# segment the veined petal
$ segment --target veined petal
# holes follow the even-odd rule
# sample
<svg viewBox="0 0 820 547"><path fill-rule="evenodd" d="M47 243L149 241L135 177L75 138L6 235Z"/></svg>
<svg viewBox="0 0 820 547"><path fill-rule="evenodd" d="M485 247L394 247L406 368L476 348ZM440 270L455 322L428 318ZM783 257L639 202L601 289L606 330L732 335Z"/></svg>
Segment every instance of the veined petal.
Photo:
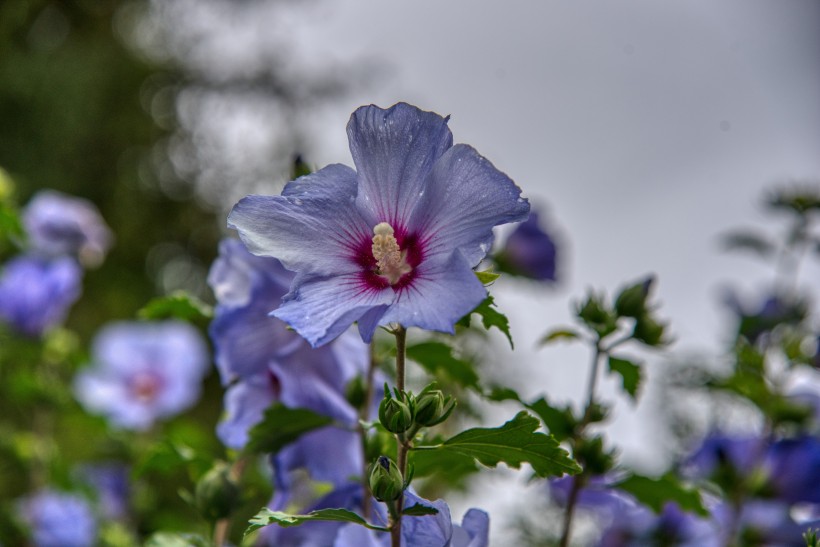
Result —
<svg viewBox="0 0 820 547"><path fill-rule="evenodd" d="M360 208L373 213L373 224L384 221L394 226L404 225L423 192L426 178L436 161L452 144L452 135L447 125L448 119L431 112L427 112L405 103L399 103L385 110L372 105L361 107L353 113L347 127L350 148L359 178L359 191L356 199Z"/></svg>
<svg viewBox="0 0 820 547"><path fill-rule="evenodd" d="M228 227L237 229L242 240L254 255L277 257L287 269L303 273L324 274L336 274L357 271L360 267L356 262L362 241L367 242L372 239L372 225L365 221L355 204L356 188L356 173L348 167L336 164L287 184L281 196L249 195L235 205L228 218Z"/></svg>
<svg viewBox="0 0 820 547"><path fill-rule="evenodd" d="M320 346L334 339L366 313L376 307L392 303L396 295L391 288L377 289L368 286L359 272L329 277L300 275L294 280L292 292L284 297L282 306L271 314L286 322L315 347Z"/></svg>
<svg viewBox="0 0 820 547"><path fill-rule="evenodd" d="M478 306L487 295L486 291L460 252L456 252L448 257L440 257L428 260L419 265L416 276L411 283L400 290L395 301L381 319L380 324L385 325L394 321L406 327L414 326L429 330L453 333L455 322Z"/></svg>
<svg viewBox="0 0 820 547"><path fill-rule="evenodd" d="M458 144L449 149L438 161L430 174L423 199L415 207L407 228L420 234L427 255L448 254L458 248L471 267L476 266L489 250L493 240L492 228L497 225L525 220L530 210L529 202L521 196L521 191L513 181L468 145Z"/></svg>

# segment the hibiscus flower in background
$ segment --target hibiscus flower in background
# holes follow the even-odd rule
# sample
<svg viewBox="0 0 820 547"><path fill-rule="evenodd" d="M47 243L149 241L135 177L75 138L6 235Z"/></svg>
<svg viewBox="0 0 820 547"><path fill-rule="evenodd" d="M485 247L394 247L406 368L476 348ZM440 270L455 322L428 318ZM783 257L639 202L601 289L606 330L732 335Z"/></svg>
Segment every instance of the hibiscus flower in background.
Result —
<svg viewBox="0 0 820 547"><path fill-rule="evenodd" d="M247 196L234 207L228 220L254 255L278 257L285 267L297 273L286 298L274 313L316 347L330 342L356 321L363 340L369 343L378 325L399 324L452 333L456 321L476 307L487 295L473 271L492 246L494 226L526 219L530 206L515 183L467 144L453 145L448 119L401 102L386 110L372 105L357 109L346 127L356 171L339 163L288 183L280 196Z"/></svg>
<svg viewBox="0 0 820 547"><path fill-rule="evenodd" d="M545 282L553 282L557 280L556 269L556 257L557 251L555 242L552 236L542 228L539 219L539 213L532 211L526 221L518 225L506 240L502 248L494 254L493 258L497 271Z"/></svg>
<svg viewBox="0 0 820 547"><path fill-rule="evenodd" d="M106 416L114 426L126 429L143 430L150 428L156 420L173 416L193 405L199 399L202 379L209 370L209 359L204 341L197 330L189 324L175 321L157 323L129 322L114 323L104 328L95 338L92 349L92 365L78 373L73 387L77 398L89 412Z"/></svg>
<svg viewBox="0 0 820 547"><path fill-rule="evenodd" d="M209 274L208 280L217 298L217 304L209 332L215 348L216 362L223 384L228 386L225 397L225 417L218 427L219 438L230 448L241 448L247 441L248 430L261 420L264 410L276 401L293 408L306 408L330 417L353 428L357 422L357 412L345 398L345 388L352 379L365 372L369 361L368 348L352 333L347 333L326 347L314 349L282 321L270 315L270 310L278 307L294 276L275 259L253 256L239 240L227 239L220 244L220 253Z"/></svg>
<svg viewBox="0 0 820 547"><path fill-rule="evenodd" d="M74 259L66 257L52 259L25 254L12 259L5 264L0 272L0 321L4 322L20 334L32 337L39 337L50 329L59 325L64 321L70 308L80 297L82 272Z"/></svg>
<svg viewBox="0 0 820 547"><path fill-rule="evenodd" d="M97 523L90 505L85 499L75 494L58 492L53 490L43 490L21 500L18 505L18 512L21 519L29 528L32 542L35 547L90 547L96 543Z"/></svg>
<svg viewBox="0 0 820 547"><path fill-rule="evenodd" d="M91 267L98 266L104 258L113 241L111 232L94 204L87 200L71 196L52 190L44 190L39 192L30 200L23 213L23 222L28 238L30 248L35 252L48 256L72 256L78 259L83 265Z"/></svg>

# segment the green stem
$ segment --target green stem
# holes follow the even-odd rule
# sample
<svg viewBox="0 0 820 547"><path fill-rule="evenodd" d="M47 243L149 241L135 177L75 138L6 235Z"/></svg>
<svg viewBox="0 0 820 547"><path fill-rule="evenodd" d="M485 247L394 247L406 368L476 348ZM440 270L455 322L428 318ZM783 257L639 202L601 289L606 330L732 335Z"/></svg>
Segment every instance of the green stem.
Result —
<svg viewBox="0 0 820 547"><path fill-rule="evenodd" d="M591 370L587 386L587 401L583 416L572 437L573 445L582 436L592 417L592 410L595 398L595 391L602 357L622 341L617 341L606 348L602 348L600 340L595 342L595 351L593 355ZM567 547L569 543L574 511L578 496L586 478L584 469L581 474L573 477L570 491L568 497L566 510L564 516L561 539L559 543L559 547Z"/></svg>
<svg viewBox="0 0 820 547"><path fill-rule="evenodd" d="M396 386L400 393L404 392L405 384L405 365L406 343L406 329L400 325L394 331L397 351L396 358ZM403 494L396 500L397 514L390 525L391 539L391 547L401 547L401 530L402 518L401 513L403 509ZM407 457L409 444L406 440L397 438L397 465L400 471L402 478L405 479L406 475Z"/></svg>

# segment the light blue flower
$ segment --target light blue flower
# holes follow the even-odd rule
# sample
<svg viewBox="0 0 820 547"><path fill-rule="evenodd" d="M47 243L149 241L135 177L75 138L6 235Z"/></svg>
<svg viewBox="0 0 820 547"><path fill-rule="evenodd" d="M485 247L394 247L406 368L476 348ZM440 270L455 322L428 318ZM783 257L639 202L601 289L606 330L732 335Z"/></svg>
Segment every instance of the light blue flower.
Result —
<svg viewBox="0 0 820 547"><path fill-rule="evenodd" d="M132 322L115 323L104 328L95 339L93 347L93 363L91 367L80 372L75 380L75 392L78 399L89 411L104 415L116 426L127 429L143 430L149 428L157 419L173 416L193 405L199 399L202 379L208 370L208 358L204 342L196 329L185 323L174 321L156 323Z"/></svg>
<svg viewBox="0 0 820 547"><path fill-rule="evenodd" d="M89 547L95 544L97 524L90 506L86 500L76 495L49 490L44 490L22 500L17 507L22 519L28 526L32 535L32 540L35 547Z"/></svg>
<svg viewBox="0 0 820 547"><path fill-rule="evenodd" d="M30 201L23 212L23 221L32 250L50 256L75 256L85 265L96 266L102 261L112 242L112 234L94 204L87 200L71 196L52 190L39 191Z"/></svg>
<svg viewBox="0 0 820 547"><path fill-rule="evenodd" d="M493 226L526 219L530 204L520 196L520 188L468 145L453 145L446 118L401 102L386 110L371 105L359 108L352 116L347 129L352 157L358 171L336 164L287 184L280 196L247 196L234 207L228 220L253 254L277 257L287 269L297 272L290 291L274 314L289 324L315 347L331 341L357 321L362 339L369 342L377 326L391 323L453 333L454 323L481 302L487 294L471 270L483 259L493 242Z"/></svg>
<svg viewBox="0 0 820 547"><path fill-rule="evenodd" d="M325 415L353 429L357 422L357 412L345 398L345 389L349 381L365 371L369 358L367 347L352 333L347 333L325 347L314 349L280 320L269 315L270 310L278 306L294 276L275 259L251 255L239 240L223 240L220 245L220 253L209 274L209 282L217 298L215 313L209 332L216 349L216 361L223 383L229 385L225 397L225 416L217 430L219 438L229 447L240 448L247 443L249 429L261 420L264 412L272 403L279 402L291 408L306 408Z"/></svg>
<svg viewBox="0 0 820 547"><path fill-rule="evenodd" d="M30 336L40 336L47 330L63 322L71 305L77 300L81 292L81 270L75 261L70 258L49 259L30 255L21 255L6 263L0 275L0 320L7 323L18 332Z"/></svg>
<svg viewBox="0 0 820 547"><path fill-rule="evenodd" d="M489 517L486 512L474 508L467 511L460 526L451 521L449 506L442 500L431 501L421 498L409 490L405 492L404 507L410 507L418 504L438 509L437 514L424 516L403 516L402 521L402 547L487 547L489 543ZM354 524L340 526L332 547L390 547L390 535L383 532L375 532Z"/></svg>

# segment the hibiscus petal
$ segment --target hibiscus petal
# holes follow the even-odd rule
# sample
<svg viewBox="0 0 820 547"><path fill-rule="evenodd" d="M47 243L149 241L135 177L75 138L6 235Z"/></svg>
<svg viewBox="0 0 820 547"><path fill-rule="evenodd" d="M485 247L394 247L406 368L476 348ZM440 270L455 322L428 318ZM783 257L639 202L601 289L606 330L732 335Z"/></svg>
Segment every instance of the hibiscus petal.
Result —
<svg viewBox="0 0 820 547"><path fill-rule="evenodd" d="M286 322L315 347L321 346L337 337L366 313L376 307L391 303L394 299L395 294L391 288L379 289L371 288L364 283L359 272L329 277L299 275L294 281L293 290L283 298L283 305L271 314Z"/></svg>
<svg viewBox="0 0 820 547"><path fill-rule="evenodd" d="M459 248L471 267L477 265L486 254L493 241L492 227L500 224L523 221L527 218L530 208L528 201L521 197L521 191L513 181L468 145L459 144L449 149L434 166L427 184L424 197L417 205L408 226L409 230L420 234L426 255L447 254Z"/></svg>
<svg viewBox="0 0 820 547"><path fill-rule="evenodd" d="M348 167L336 164L287 184L281 196L249 195L235 205L228 218L228 227L237 229L242 240L254 255L278 257L285 267L294 271L326 275L350 272L360 269L356 261L362 241L370 241L372 237L372 224L366 222L355 205L356 187L356 173Z"/></svg>
<svg viewBox="0 0 820 547"><path fill-rule="evenodd" d="M416 270L416 277L398 293L398 297L381 319L380 324L385 325L392 322L399 323L405 327L416 326L424 329L450 333L454 333L454 323L478 306L487 295L486 291L460 252L456 252L449 256L424 261Z"/></svg>
<svg viewBox="0 0 820 547"><path fill-rule="evenodd" d="M424 190L425 180L436 161L452 144L452 135L447 125L447 119L431 112L426 112L405 103L399 103L386 110L371 105L359 108L353 113L347 127L351 153L359 176L359 189L357 199L360 208L374 213L372 225L385 220L395 227L404 225Z"/></svg>

